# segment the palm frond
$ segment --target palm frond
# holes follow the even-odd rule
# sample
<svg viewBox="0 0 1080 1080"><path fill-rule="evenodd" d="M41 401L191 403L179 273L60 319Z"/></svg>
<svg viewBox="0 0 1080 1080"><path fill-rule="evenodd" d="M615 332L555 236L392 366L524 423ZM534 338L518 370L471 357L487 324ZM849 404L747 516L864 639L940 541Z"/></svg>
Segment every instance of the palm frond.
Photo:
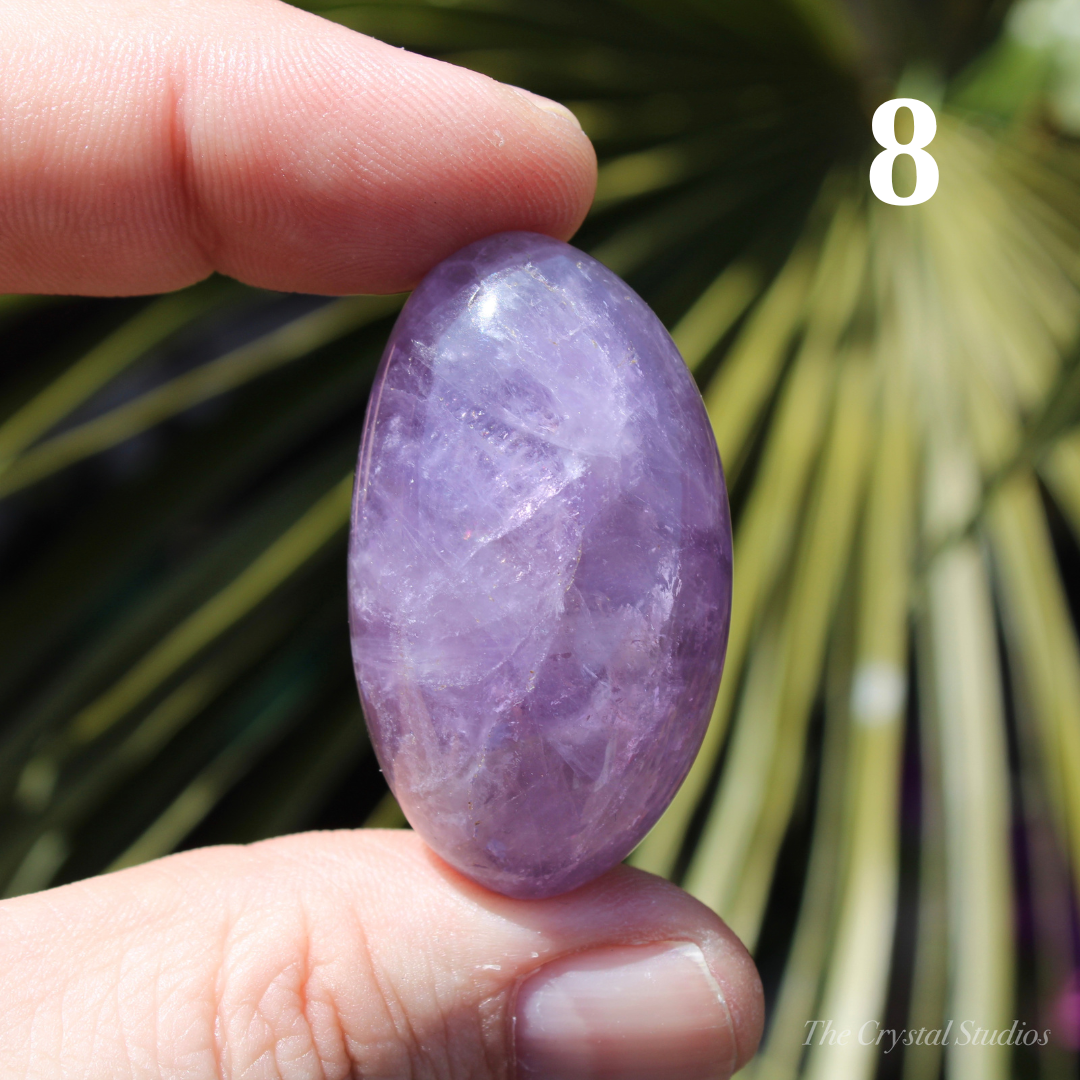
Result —
<svg viewBox="0 0 1080 1080"><path fill-rule="evenodd" d="M906 1046L806 1041L806 1021L943 1029L949 1020L1045 1028L1076 959L1044 910L1074 911L1080 883L1080 658L1070 581L1080 547L1080 167L1068 93L1080 56L1047 32L1039 2L870 5L829 0L386 0L304 5L354 28L566 101L595 141L601 163L597 204L575 241L626 277L663 317L700 384L728 474L735 522L735 581L727 669L703 748L681 791L630 862L679 881L726 917L762 960L771 1019L762 1054L747 1076L870 1079L883 1064L905 1078L1062 1074L1076 1065L1073 1048ZM270 295L216 279L149 303L0 298L0 325L14 362L0 386L0 542L6 545L0 629L8 662L0 673L0 889L15 894L206 841L245 840L313 825L404 825L363 737L348 656L342 564L349 477L373 369L399 298L322 299ZM872 108L903 93L933 101L940 190L920 207L886 207L868 193ZM1015 932L1036 874L1055 895L1032 906L1033 934Z"/></svg>

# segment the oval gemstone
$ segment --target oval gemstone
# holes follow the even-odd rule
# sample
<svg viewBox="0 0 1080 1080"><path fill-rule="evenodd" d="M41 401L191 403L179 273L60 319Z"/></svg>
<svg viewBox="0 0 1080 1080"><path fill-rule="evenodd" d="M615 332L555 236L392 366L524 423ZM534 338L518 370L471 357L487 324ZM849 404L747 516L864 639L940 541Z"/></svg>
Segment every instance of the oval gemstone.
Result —
<svg viewBox="0 0 1080 1080"><path fill-rule="evenodd" d="M465 247L432 270L409 299L392 331L371 394L359 458L349 557L350 623L356 674L372 740L388 782L413 828L451 865L485 886L514 897L543 897L578 887L623 859L656 821L682 782L702 741L721 677L730 612L731 538L726 493L717 448L699 391L667 332L648 306L615 274L571 245L531 233L503 233Z"/></svg>

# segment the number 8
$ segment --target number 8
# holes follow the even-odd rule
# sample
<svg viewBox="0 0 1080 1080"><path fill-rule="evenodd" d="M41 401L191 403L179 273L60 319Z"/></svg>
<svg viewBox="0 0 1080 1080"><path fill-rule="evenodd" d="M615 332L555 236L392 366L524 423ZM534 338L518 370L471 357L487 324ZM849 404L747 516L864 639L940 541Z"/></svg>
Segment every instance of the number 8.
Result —
<svg viewBox="0 0 1080 1080"><path fill-rule="evenodd" d="M878 107L872 119L872 132L877 142L885 148L872 162L869 175L871 189L879 200L892 205L915 205L928 201L938 189L939 170L935 159L923 149L935 137L937 126L936 117L930 106L916 99L899 98L887 101ZM916 184L913 193L906 197L899 197L893 188L892 177L893 162L902 154L908 154L916 165ZM897 143L895 131L895 116L902 106L911 110L914 120L914 132L910 143Z"/></svg>

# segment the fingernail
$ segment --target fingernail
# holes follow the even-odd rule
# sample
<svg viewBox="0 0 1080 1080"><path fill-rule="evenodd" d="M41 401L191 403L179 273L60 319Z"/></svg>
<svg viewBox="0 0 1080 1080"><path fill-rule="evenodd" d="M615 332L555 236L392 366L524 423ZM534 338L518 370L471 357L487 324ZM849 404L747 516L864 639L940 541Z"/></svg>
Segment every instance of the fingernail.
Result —
<svg viewBox="0 0 1080 1080"><path fill-rule="evenodd" d="M644 946L611 947L573 955L543 967L524 982L518 992L514 1031L519 1080L727 1080L737 1059L734 1031L728 1008L698 946L684 942L663 942Z"/></svg>
<svg viewBox="0 0 1080 1080"><path fill-rule="evenodd" d="M504 84L511 90L527 99L530 103L548 113L559 117L572 123L580 131L581 125L574 113L567 107L560 103L519 87Z"/></svg>

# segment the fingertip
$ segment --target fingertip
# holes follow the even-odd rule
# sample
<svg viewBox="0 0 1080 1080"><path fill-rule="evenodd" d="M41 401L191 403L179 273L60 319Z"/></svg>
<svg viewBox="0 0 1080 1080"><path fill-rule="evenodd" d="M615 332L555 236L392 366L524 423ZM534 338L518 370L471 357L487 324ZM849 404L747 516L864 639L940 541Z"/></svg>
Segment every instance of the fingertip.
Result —
<svg viewBox="0 0 1080 1080"><path fill-rule="evenodd" d="M583 133L583 129L575 114L566 105L523 88L514 86L510 84L503 84L513 91L521 95L534 106L568 123L578 131Z"/></svg>
<svg viewBox="0 0 1080 1080"><path fill-rule="evenodd" d="M595 149L574 113L562 103L510 84L499 84L501 89L527 105L530 120L540 135L532 152L538 162L543 164L548 173L551 200L546 209L550 216L547 228L532 229L567 241L575 234L590 210L596 189L598 168Z"/></svg>
<svg viewBox="0 0 1080 1080"><path fill-rule="evenodd" d="M461 67L399 49L298 11L305 20L308 46L304 60L281 60L278 85L247 106L244 89L229 112L242 117L240 137L249 153L233 153L236 131L221 133L211 85L203 118L193 131L200 148L194 156L217 166L216 184L200 185L211 196L200 201L214 234L228 239L219 249L220 270L262 287L329 294L398 292L414 287L430 268L461 247L493 233L520 229L570 239L589 210L597 178L593 145L563 107Z"/></svg>
<svg viewBox="0 0 1080 1080"><path fill-rule="evenodd" d="M714 954L710 969L719 986L732 1023L736 1049L735 1073L756 1054L763 1033L765 1014L765 1006L762 982L757 967L747 949L726 924L722 924L724 932L719 949Z"/></svg>
<svg viewBox="0 0 1080 1080"><path fill-rule="evenodd" d="M636 868L621 864L600 877L570 892L540 900L516 900L494 892L467 878L432 851L414 832L386 831L375 841L384 853L406 855L420 877L434 874L451 893L477 908L539 934L547 944L539 971L576 970L572 957L607 950L650 948L683 941L699 949L720 997L734 1045L732 1073L739 1071L754 1055L762 1038L765 1015L763 988L755 962L739 938L715 912L670 881Z"/></svg>
<svg viewBox="0 0 1080 1080"><path fill-rule="evenodd" d="M638 917L643 907L666 913L657 929L665 929L671 938L691 941L700 947L710 972L718 987L724 1007L730 1019L735 1048L734 1072L738 1072L756 1053L763 1033L765 1017L765 1003L761 978L752 956L734 931L710 908L670 881L634 867L621 865L587 888L612 885L621 898L618 903L625 906Z"/></svg>

